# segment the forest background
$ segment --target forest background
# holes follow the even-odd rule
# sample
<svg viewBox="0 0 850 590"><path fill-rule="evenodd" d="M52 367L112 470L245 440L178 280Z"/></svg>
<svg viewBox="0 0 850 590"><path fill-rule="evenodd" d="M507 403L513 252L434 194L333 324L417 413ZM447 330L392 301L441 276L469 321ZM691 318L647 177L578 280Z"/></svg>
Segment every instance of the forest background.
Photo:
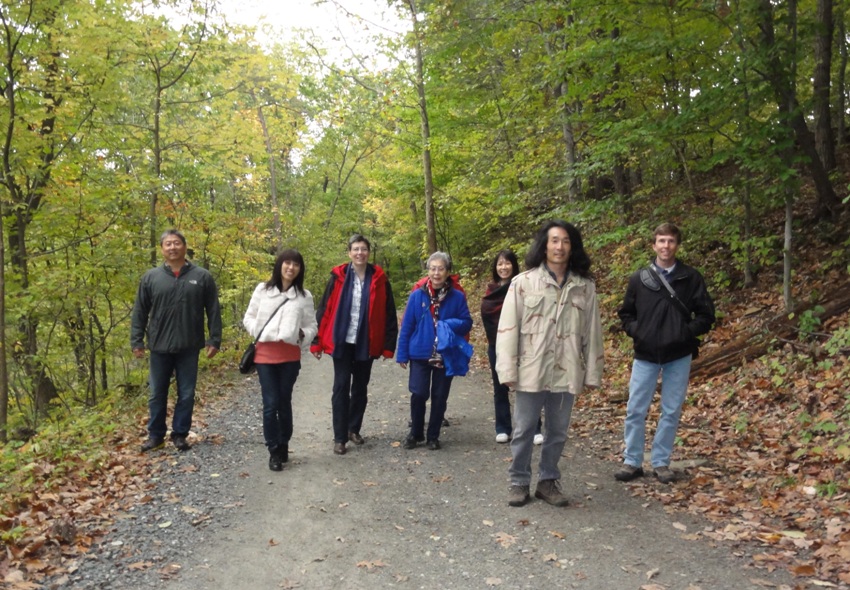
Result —
<svg viewBox="0 0 850 590"><path fill-rule="evenodd" d="M201 364L210 375L231 370L246 340L240 321L255 283L267 279L275 252L282 247L298 247L307 262L307 288L320 296L330 267L344 261L347 236L362 231L373 243L372 261L387 269L401 307L429 252L449 251L474 303L486 284L493 253L508 246L522 255L541 220L559 216L580 226L593 261L608 332L606 388L584 402L604 414L626 387L630 342L618 332L615 312L630 272L649 261L651 231L660 221L674 221L686 231L683 258L704 272L719 309L719 324L707 340L686 414L701 425L677 441L724 462L721 472L772 526L737 529L775 549L770 559L832 583L850 583L840 563L850 560L848 512L850 437L848 290L847 3L840 0L726 1L376 0L404 26L400 32L341 11L369 40L368 49L332 50L307 34L285 45L267 41L274 33L231 24L215 1L2 0L0 7L0 128L0 442L1 546L8 562L40 552L53 504L33 504L33 492L60 488L75 477L93 481L104 468L115 434L144 411L146 367L129 354L129 316L140 275L159 260L158 235L173 226L186 233L193 261L211 270L219 285L225 325L223 354ZM699 474L664 501L725 518L745 510L732 491ZM619 428L616 416L598 428Z"/></svg>

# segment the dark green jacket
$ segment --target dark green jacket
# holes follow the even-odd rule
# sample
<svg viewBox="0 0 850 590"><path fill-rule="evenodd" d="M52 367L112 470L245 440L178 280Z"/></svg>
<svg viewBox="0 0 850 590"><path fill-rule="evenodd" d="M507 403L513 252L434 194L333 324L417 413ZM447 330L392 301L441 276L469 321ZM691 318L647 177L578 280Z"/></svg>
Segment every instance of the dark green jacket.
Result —
<svg viewBox="0 0 850 590"><path fill-rule="evenodd" d="M206 346L221 347L222 323L217 288L212 275L203 268L186 261L177 278L166 263L145 273L140 282L132 314L131 327L131 345L133 349L144 348L145 334L147 334L147 349L160 353L174 353L189 350L200 350ZM209 338L205 340L204 314L208 322Z"/></svg>

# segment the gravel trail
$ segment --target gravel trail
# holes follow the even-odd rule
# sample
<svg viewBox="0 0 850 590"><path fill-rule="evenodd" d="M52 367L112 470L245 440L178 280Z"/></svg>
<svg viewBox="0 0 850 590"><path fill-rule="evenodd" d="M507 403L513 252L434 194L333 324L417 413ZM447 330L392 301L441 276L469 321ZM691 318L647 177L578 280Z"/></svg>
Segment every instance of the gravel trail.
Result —
<svg viewBox="0 0 850 590"><path fill-rule="evenodd" d="M408 417L407 373L391 361L375 362L361 448L350 444L347 456L333 456L330 403L332 362L305 356L294 394L295 425L290 460L282 473L269 472L262 436L260 396L256 376L238 378L222 410L200 425L194 449L181 454L168 447L161 451L167 459L154 466L154 485L131 509L116 516L109 534L64 582L49 586L89 590L107 588L185 590L218 589L343 588L350 590L381 588L545 588L691 590L794 587L785 572L751 568L750 547L715 545L698 533L711 525L688 514L668 514L660 504L632 496L628 486L612 480L617 465L603 460L602 441L570 439L561 462L564 492L573 500L568 508L555 508L536 499L521 509L507 506L509 446L495 443L489 372L480 370L454 380L446 414L452 424L441 433L442 450L401 449ZM593 419L579 405L573 420ZM661 485L645 478L640 485Z"/></svg>

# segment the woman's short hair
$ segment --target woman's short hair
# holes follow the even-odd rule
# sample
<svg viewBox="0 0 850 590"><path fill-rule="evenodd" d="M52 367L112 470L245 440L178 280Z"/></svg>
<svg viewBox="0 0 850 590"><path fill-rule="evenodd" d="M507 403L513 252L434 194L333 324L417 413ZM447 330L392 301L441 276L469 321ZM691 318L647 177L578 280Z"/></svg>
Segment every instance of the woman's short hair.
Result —
<svg viewBox="0 0 850 590"><path fill-rule="evenodd" d="M447 271L451 271L452 269L451 257L448 253L440 251L436 251L430 255L426 262L426 269L430 268L431 262L437 260L442 261Z"/></svg>

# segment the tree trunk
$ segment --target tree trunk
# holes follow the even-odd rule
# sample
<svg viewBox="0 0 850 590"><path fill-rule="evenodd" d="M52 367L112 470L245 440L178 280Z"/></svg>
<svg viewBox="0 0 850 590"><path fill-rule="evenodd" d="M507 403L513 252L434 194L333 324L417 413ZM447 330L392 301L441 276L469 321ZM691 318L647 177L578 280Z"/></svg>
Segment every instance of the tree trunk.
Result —
<svg viewBox="0 0 850 590"><path fill-rule="evenodd" d="M837 71L837 78L835 84L835 107L837 132L837 145L842 146L846 143L845 139L846 129L845 116L846 94L846 71L848 60L848 55L845 20L843 2L839 2L839 9L836 14L836 26L838 33L835 37L837 44L840 57L840 62Z"/></svg>
<svg viewBox="0 0 850 590"><path fill-rule="evenodd" d="M258 118L260 122L267 154L269 159L270 179L270 197L273 214L273 230L277 241L276 246L276 250L280 250L282 246L282 228L279 205L277 198L277 182L274 153L271 140L263 110L262 105L257 105ZM252 98L257 99L252 90Z"/></svg>
<svg viewBox="0 0 850 590"><path fill-rule="evenodd" d="M426 99L424 69L424 60L422 47L420 26L417 17L417 9L414 0L408 0L408 5L413 28L412 32L414 44L416 67L416 78L415 83L419 101L419 111L421 126L422 154L422 161L424 181L425 203L426 237L427 247L430 254L438 250L434 202L433 197L434 188L433 183L430 144L430 127Z"/></svg>
<svg viewBox="0 0 850 590"><path fill-rule="evenodd" d="M840 202L833 188L816 147L813 135L808 127L797 102L792 73L786 70L780 60L780 49L777 45L773 20L774 16L774 8L771 0L760 0L759 8L761 15L762 48L767 54L767 81L771 86L781 110L789 112L789 124L794 133L801 150L808 160L808 168L818 196L818 216L834 216L840 206ZM796 23L796 2L789 2L789 21ZM796 32L792 30L792 37L796 38Z"/></svg>
<svg viewBox="0 0 850 590"><path fill-rule="evenodd" d="M830 78L832 51L833 25L833 7L832 0L817 0L817 30L815 38L815 62L813 80L814 118L815 140L817 151L827 172L834 170L836 165L834 142L832 128L830 102Z"/></svg>
<svg viewBox="0 0 850 590"><path fill-rule="evenodd" d="M5 271L5 259L4 210L2 203L0 203L0 443L7 442L9 387L7 357L6 320L5 308L6 294Z"/></svg>

